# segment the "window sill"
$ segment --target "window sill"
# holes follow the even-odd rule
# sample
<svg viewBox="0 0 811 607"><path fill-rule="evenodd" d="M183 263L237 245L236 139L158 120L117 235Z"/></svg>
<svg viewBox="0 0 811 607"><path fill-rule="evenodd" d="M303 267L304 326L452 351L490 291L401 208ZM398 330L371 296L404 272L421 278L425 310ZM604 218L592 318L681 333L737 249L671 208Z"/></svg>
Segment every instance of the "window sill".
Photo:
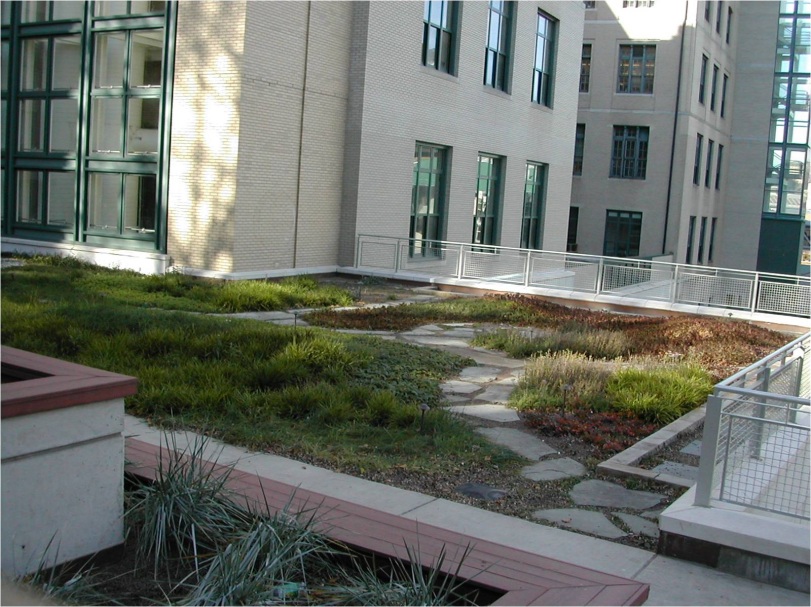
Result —
<svg viewBox="0 0 811 607"><path fill-rule="evenodd" d="M433 68L422 65L420 65L420 71L425 74L440 78L447 81L451 82L458 83L459 79L456 75Z"/></svg>
<svg viewBox="0 0 811 607"><path fill-rule="evenodd" d="M484 92L507 100L511 100L512 98L511 94L506 92L486 85L482 85Z"/></svg>

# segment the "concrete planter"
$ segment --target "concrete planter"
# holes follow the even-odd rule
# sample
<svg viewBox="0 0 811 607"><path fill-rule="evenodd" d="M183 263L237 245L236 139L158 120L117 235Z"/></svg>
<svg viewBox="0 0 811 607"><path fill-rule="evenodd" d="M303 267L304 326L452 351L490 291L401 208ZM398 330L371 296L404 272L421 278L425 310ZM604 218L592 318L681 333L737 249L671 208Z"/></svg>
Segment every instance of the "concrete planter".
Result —
<svg viewBox="0 0 811 607"><path fill-rule="evenodd" d="M0 459L2 496L2 571L14 575L34 572L40 564L51 566L89 555L123 543L124 397L136 393L137 379L42 356L2 346L2 442Z"/></svg>

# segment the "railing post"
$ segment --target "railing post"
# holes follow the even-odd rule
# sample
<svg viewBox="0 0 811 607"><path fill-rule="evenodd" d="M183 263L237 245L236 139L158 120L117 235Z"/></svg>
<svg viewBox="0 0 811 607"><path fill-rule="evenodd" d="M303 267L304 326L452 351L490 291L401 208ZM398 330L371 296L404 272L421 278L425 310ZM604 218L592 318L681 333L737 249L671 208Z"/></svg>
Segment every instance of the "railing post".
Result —
<svg viewBox="0 0 811 607"><path fill-rule="evenodd" d="M709 507L712 492L717 454L722 406L723 400L715 394L711 394L707 399L703 433L699 468L697 478L694 505L698 506Z"/></svg>
<svg viewBox="0 0 811 607"><path fill-rule="evenodd" d="M760 275L756 271L752 287L752 299L750 309L752 313L756 312L760 288Z"/></svg>
<svg viewBox="0 0 811 607"><path fill-rule="evenodd" d="M750 457L761 459L760 453L763 440L763 423L758 422L755 428L752 443L752 447ZM769 392L771 369L769 366L765 366L763 380L758 389L763 392ZM755 409L754 416L757 419L765 419L766 409L766 405L762 402L758 401Z"/></svg>
<svg viewBox="0 0 811 607"><path fill-rule="evenodd" d="M598 264L597 278L595 288L595 294L599 295L602 290L603 277L604 265L604 261L602 257L600 257Z"/></svg>
<svg viewBox="0 0 811 607"><path fill-rule="evenodd" d="M457 270L456 274L458 279L461 280L463 276L465 250L463 245L459 244L459 256L457 266Z"/></svg>
<svg viewBox="0 0 811 607"><path fill-rule="evenodd" d="M675 304L677 300L678 292L678 287L681 265L676 263L671 287L670 302L671 304Z"/></svg>
<svg viewBox="0 0 811 607"><path fill-rule="evenodd" d="M529 286L531 279L531 259L532 255L530 251L527 251L526 258L524 273L524 286L527 287Z"/></svg>
<svg viewBox="0 0 811 607"><path fill-rule="evenodd" d="M395 274L399 272L401 267L401 246L402 240L398 238L395 247L395 258L394 263L395 261L394 270Z"/></svg>
<svg viewBox="0 0 811 607"><path fill-rule="evenodd" d="M360 268L360 262L361 256L360 252L361 248L361 235L358 235L356 239L355 259L355 263L354 268Z"/></svg>

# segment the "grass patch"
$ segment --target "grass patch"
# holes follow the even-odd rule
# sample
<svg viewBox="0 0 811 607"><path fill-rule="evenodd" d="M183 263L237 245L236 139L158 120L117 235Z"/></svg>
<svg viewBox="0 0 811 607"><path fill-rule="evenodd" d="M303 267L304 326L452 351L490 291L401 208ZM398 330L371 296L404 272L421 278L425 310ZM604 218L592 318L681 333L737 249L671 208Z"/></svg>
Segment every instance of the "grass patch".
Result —
<svg viewBox="0 0 811 607"><path fill-rule="evenodd" d="M532 356L566 351L580 354L599 359L612 359L628 355L630 348L630 342L626 335L620 331L612 331L590 328L586 326L579 326L573 329L556 331L542 330L518 331L513 329L497 331L478 335L471 343L474 345L503 351L515 358L527 358Z"/></svg>

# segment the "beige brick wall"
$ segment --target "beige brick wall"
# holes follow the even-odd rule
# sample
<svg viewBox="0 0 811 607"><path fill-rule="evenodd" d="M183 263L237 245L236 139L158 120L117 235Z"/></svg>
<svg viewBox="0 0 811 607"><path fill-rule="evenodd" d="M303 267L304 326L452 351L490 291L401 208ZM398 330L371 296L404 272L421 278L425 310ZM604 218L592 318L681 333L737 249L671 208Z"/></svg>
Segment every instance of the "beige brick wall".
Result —
<svg viewBox="0 0 811 607"><path fill-rule="evenodd" d="M471 242L474 191L476 186L476 158L479 151L506 157L506 177L503 184L501 245L519 247L523 196L525 163L531 161L549 164L544 249L564 249L571 178L571 154L573 149L577 83L583 13L580 2L519 2L513 59L512 89L509 95L487 89L482 83L485 42L487 34L487 4L480 2L463 3L462 11L457 76L441 74L420 64L423 4L419 2L373 2L368 5L368 39L354 48L357 70L363 72L365 86L353 88L348 132L352 145L349 162L358 163L357 185L349 183L345 191L344 214L344 246L349 235L368 234L408 237L415 141L447 146L452 152L448 204L447 240ZM540 8L559 21L553 110L531 104L532 69L535 50L536 15ZM352 262L347 248L342 248L342 263Z"/></svg>
<svg viewBox="0 0 811 607"><path fill-rule="evenodd" d="M225 272L233 271L236 262L233 257L237 190L241 98L246 2L189 2L178 2L174 93L172 115L169 189L168 194L168 253L176 265Z"/></svg>

